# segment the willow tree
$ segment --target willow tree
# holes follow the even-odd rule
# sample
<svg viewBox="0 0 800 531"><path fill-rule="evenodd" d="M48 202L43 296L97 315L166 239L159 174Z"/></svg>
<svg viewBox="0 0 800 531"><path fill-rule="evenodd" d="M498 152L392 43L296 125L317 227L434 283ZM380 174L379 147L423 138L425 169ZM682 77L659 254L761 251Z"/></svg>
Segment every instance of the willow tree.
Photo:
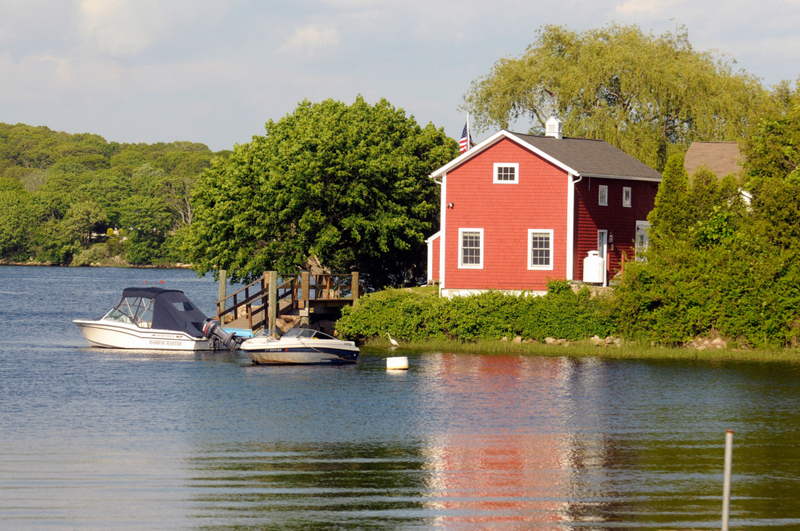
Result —
<svg viewBox="0 0 800 531"><path fill-rule="evenodd" d="M540 29L535 40L521 57L499 59L488 75L475 80L465 98L464 108L474 115L476 128L483 131L491 127L507 128L508 124L522 118L532 122L531 134L541 133L548 118L553 112L563 120L564 135L605 140L659 171L663 170L673 145L685 149L693 141L734 141L744 137L765 99L765 91L757 79L741 71L733 72L732 61L713 52L698 52L693 49L683 28L657 36L643 33L636 25L611 25L579 33L562 26L548 25Z"/></svg>
<svg viewBox="0 0 800 531"><path fill-rule="evenodd" d="M198 274L225 268L233 280L250 280L269 269L289 275L304 267L313 256L337 274L357 270L366 283L375 288L397 284L424 274L425 250L424 238L432 232L438 213L438 187L427 175L458 155L457 143L431 124L423 128L384 99L372 106L359 97L351 106L331 99L318 103L302 102L292 114L266 124L266 135L254 137L251 143L236 146L229 158L216 160L200 179L192 194L195 217L185 245Z"/></svg>

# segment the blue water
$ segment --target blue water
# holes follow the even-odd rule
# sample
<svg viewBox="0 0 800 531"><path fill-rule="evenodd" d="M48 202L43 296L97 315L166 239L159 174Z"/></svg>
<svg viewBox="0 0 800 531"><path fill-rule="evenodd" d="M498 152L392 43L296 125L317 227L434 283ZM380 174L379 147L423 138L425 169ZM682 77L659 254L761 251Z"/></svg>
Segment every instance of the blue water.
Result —
<svg viewBox="0 0 800 531"><path fill-rule="evenodd" d="M498 356L365 350L357 367L254 367L239 353L159 354L89 348L70 319L100 316L117 301L123 287L152 283L180 289L210 315L219 289L213 281L182 270L0 267L0 529L231 529L256 528L307 529L711 529L720 525L724 432L735 430L731 529L800 529L799 364L775 363L613 361L588 358ZM410 370L387 372L381 357L409 354Z"/></svg>

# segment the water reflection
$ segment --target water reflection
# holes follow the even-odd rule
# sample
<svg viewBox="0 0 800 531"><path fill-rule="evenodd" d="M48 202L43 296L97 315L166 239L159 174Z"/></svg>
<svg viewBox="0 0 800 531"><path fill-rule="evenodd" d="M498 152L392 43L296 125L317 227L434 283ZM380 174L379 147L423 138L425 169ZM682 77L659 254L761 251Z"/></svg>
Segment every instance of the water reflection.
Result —
<svg viewBox="0 0 800 531"><path fill-rule="evenodd" d="M800 364L579 359L409 353L410 370L386 372L383 351L364 351L364 363L347 367L251 367L244 356L233 353L164 354L90 349L69 320L108 307L94 293L115 302L122 287L142 283L140 270L0 268L0 277L7 286L0 299L6 311L0 324L0 529L56 527L70 529L149 528L307 528L600 529L718 529L721 501L724 430L735 430L732 529L800 529L800 446L796 440L800 423ZM191 272L168 272L171 287L185 288L199 304L214 300L217 285L192 278Z"/></svg>
<svg viewBox="0 0 800 531"><path fill-rule="evenodd" d="M389 373L368 364L346 374L373 410L382 412L365 426L354 418L343 420L344 410L326 409L323 416L306 411L296 419L294 435L287 435L284 425L276 437L268 425L286 423L284 404L275 401L259 420L265 442L235 445L219 444L200 446L190 465L193 505L200 526L209 528L260 525L300 528L328 527L375 528L413 527L543 529L687 528L719 525L722 451L717 423L730 424L737 414L724 415L735 406L735 390L722 400L714 387L687 395L687 384L677 385L685 368L677 367L674 375L663 367L583 359L432 354L414 359L409 372ZM741 522L764 522L764 479L742 462L737 472L735 514ZM278 385L281 378L291 375L293 389L302 370L250 373L248 378L264 378L263 385ZM778 511L769 525L788 529L800 522L791 510ZM676 383L672 390L650 387L656 375ZM792 472L787 499L799 492L796 472ZM291 404L303 399L284 389L281 393ZM329 373L314 373L312 378L329 377ZM351 442L341 435L351 429ZM336 428L326 434L324 424ZM748 517L760 513L761 521Z"/></svg>

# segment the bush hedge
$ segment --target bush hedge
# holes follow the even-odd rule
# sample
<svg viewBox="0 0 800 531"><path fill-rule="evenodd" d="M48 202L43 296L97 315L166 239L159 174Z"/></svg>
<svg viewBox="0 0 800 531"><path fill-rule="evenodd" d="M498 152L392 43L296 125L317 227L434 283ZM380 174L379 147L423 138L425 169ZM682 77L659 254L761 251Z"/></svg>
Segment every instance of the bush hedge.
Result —
<svg viewBox="0 0 800 531"><path fill-rule="evenodd" d="M524 339L543 340L547 337L572 340L578 340L596 335L607 336L611 330L610 313L606 299L599 297L591 298L587 288L574 292L567 281L550 281L547 295L539 297L528 294L516 295L493 291L467 297L443 298L435 294L424 294L410 290L390 289L370 294L362 298L352 307L345 307L341 318L337 323L337 330L343 338L363 341L390 333L393 337L406 341L416 341L430 339L450 339L468 341L520 336Z"/></svg>

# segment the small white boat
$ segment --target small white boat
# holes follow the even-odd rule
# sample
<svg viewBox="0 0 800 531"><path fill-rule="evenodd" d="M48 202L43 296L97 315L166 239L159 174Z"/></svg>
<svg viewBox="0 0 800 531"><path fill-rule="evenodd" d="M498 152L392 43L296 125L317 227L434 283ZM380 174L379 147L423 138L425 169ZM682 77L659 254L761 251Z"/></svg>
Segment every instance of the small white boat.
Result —
<svg viewBox="0 0 800 531"><path fill-rule="evenodd" d="M124 289L120 302L102 318L94 320L73 320L90 344L97 347L143 350L195 351L216 349L221 345L234 349L238 342L233 334L223 334L217 322L210 320L179 290L150 287Z"/></svg>
<svg viewBox="0 0 800 531"><path fill-rule="evenodd" d="M268 332L262 331L252 338L246 340L238 347L247 353L255 364L343 364L356 363L360 349L351 341L342 341L322 332L311 329L293 328L277 339Z"/></svg>

